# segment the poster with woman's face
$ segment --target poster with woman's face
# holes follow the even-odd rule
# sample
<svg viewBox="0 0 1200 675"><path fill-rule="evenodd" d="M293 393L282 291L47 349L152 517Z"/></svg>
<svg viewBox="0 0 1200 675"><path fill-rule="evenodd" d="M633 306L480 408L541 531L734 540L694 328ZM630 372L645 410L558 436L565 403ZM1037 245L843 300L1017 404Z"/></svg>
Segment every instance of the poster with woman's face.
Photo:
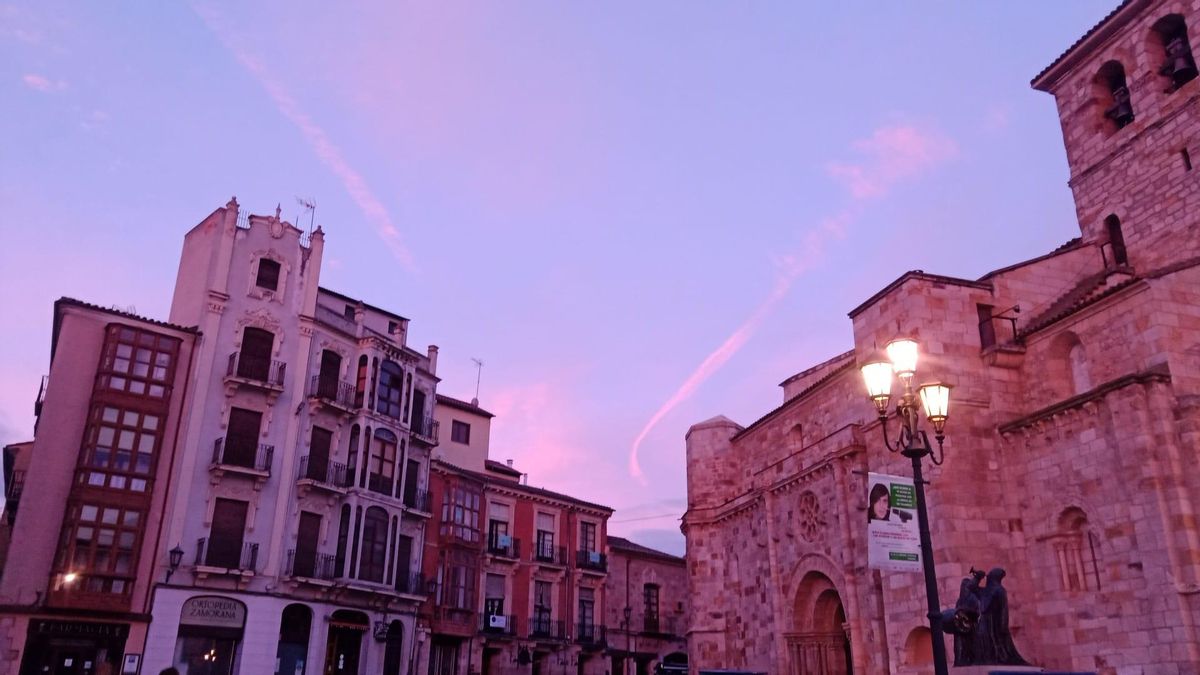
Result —
<svg viewBox="0 0 1200 675"><path fill-rule="evenodd" d="M914 512L915 506L915 488L911 479L890 475L870 473L867 480L868 492L867 512L869 567L901 571L921 571L919 533Z"/></svg>

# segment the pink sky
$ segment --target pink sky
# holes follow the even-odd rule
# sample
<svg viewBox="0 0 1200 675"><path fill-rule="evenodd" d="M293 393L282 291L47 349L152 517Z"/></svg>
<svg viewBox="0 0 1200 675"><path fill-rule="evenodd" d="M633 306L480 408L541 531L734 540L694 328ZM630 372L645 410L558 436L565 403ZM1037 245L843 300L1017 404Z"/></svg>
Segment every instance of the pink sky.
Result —
<svg viewBox="0 0 1200 675"><path fill-rule="evenodd" d="M1112 7L1114 1L960 3L935 6L646 3L573 4L526 2L500 5L268 3L152 5L0 4L0 85L7 114L1 116L0 201L7 208L0 254L0 309L8 320L5 356L0 361L0 442L23 440L32 433L32 401L48 360L51 302L62 295L165 317L183 232L233 194L254 212L299 215L296 195L314 199L328 240L323 284L411 317L413 345L439 344L443 394L472 397L475 356L485 361L480 404L496 412L492 456L514 459L534 483L614 506L613 532L679 552L678 519L685 505L683 436L689 425L720 413L746 424L781 402L777 382L850 346L848 310L908 268L969 277L1044 252L1077 234L1053 102L1027 81Z"/></svg>

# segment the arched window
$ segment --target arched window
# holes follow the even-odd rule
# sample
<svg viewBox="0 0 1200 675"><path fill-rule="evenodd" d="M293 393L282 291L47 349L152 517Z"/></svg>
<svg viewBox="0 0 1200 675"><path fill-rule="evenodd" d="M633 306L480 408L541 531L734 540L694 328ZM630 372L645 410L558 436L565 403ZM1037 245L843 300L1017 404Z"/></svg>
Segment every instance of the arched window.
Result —
<svg viewBox="0 0 1200 675"><path fill-rule="evenodd" d="M351 427L349 439L346 482L348 486L354 486L358 485L358 478L361 474L358 471L358 467L360 436L360 427L356 424Z"/></svg>
<svg viewBox="0 0 1200 675"><path fill-rule="evenodd" d="M363 528L361 556L358 577L363 580L375 582L382 582L384 578L389 519L385 510L380 507L372 506L367 509L366 516Z"/></svg>
<svg viewBox="0 0 1200 675"><path fill-rule="evenodd" d="M291 604L284 608L281 616L277 655L277 672L282 673L301 675L305 673L312 613L305 604Z"/></svg>
<svg viewBox="0 0 1200 675"><path fill-rule="evenodd" d="M351 509L350 505L347 504L342 506L341 510L335 562L335 574L338 578L344 576L346 568L347 550L349 538Z"/></svg>
<svg viewBox="0 0 1200 675"><path fill-rule="evenodd" d="M1076 507L1072 507L1065 510L1058 519L1057 532L1050 539L1058 566L1062 590L1069 591L1100 590L1100 579L1096 555L1096 542L1084 511Z"/></svg>
<svg viewBox="0 0 1200 675"><path fill-rule="evenodd" d="M1092 387L1086 356L1082 343L1077 342L1070 347L1068 354L1068 362L1072 379L1073 388L1076 395L1089 391Z"/></svg>
<svg viewBox="0 0 1200 675"><path fill-rule="evenodd" d="M1186 23L1180 14L1171 14L1162 18L1153 25L1151 33L1163 53L1164 61L1158 72L1169 81L1169 91L1173 91L1195 78L1197 74L1197 69L1188 38Z"/></svg>
<svg viewBox="0 0 1200 675"><path fill-rule="evenodd" d="M803 447L803 426L800 422L791 427L788 434L789 438L789 444L794 448L799 448Z"/></svg>
<svg viewBox="0 0 1200 675"><path fill-rule="evenodd" d="M1110 134L1134 121L1134 112L1126 80L1125 71L1121 63L1117 61L1109 61L1102 66L1095 77L1093 86L1096 100L1101 102L1104 118L1108 120Z"/></svg>
<svg viewBox="0 0 1200 675"><path fill-rule="evenodd" d="M1128 264L1128 258L1120 219L1114 214L1110 214L1105 220L1105 226L1108 237L1107 249L1111 255L1110 265L1121 266Z"/></svg>
<svg viewBox="0 0 1200 675"><path fill-rule="evenodd" d="M402 414L403 371L399 365L391 361L385 360L381 365L380 370L376 408L377 412L399 420Z"/></svg>
<svg viewBox="0 0 1200 675"><path fill-rule="evenodd" d="M359 358L356 377L355 404L356 407L363 407L365 399L368 371L368 357L364 355Z"/></svg>
<svg viewBox="0 0 1200 675"><path fill-rule="evenodd" d="M398 478L396 474L396 465L398 440L396 435L390 431L381 428L376 429L371 444L368 471L369 471L367 487L372 491L389 496L395 494L395 484Z"/></svg>

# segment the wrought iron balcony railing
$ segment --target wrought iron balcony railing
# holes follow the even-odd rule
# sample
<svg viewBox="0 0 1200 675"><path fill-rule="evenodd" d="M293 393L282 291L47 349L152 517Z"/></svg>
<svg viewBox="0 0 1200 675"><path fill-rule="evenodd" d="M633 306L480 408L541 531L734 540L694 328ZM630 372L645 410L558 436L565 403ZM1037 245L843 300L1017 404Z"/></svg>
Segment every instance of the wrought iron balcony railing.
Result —
<svg viewBox="0 0 1200 675"><path fill-rule="evenodd" d="M333 581L336 577L335 567L336 563L336 556L332 554L323 554L305 550L289 549L287 555L287 563L286 572L287 576Z"/></svg>
<svg viewBox="0 0 1200 675"><path fill-rule="evenodd" d="M487 552L491 555L507 559L518 560L520 556L521 541L517 538L506 535L498 535L489 536Z"/></svg>
<svg viewBox="0 0 1200 675"><path fill-rule="evenodd" d="M410 428L412 434L415 439L430 445L437 445L438 439L439 422L430 416L420 417L414 415Z"/></svg>
<svg viewBox="0 0 1200 675"><path fill-rule="evenodd" d="M239 546L235 544L209 538L200 538L197 542L195 565L202 566L224 568L241 571L255 571L257 562L258 548L258 543L244 543Z"/></svg>
<svg viewBox="0 0 1200 675"><path fill-rule="evenodd" d="M311 377L308 390L308 396L348 410L355 408L355 388L351 383L325 378L318 376Z"/></svg>
<svg viewBox="0 0 1200 675"><path fill-rule="evenodd" d="M506 636L516 636L516 615L494 614L484 613L481 617L481 631L487 635Z"/></svg>
<svg viewBox="0 0 1200 675"><path fill-rule="evenodd" d="M283 389L286 370L286 363L280 361L234 352L229 356L226 376L256 383L271 389Z"/></svg>
<svg viewBox="0 0 1200 675"><path fill-rule="evenodd" d="M576 567L587 570L603 572L607 571L607 558L605 554L600 552L585 550L580 550L576 552Z"/></svg>
<svg viewBox="0 0 1200 675"><path fill-rule="evenodd" d="M408 574L402 574L397 577L395 584L396 591L403 594L424 596L428 595L431 584L419 573L412 573Z"/></svg>
<svg viewBox="0 0 1200 675"><path fill-rule="evenodd" d="M537 562L562 566L566 566L566 552L565 547L556 547L551 544L539 541L533 554L534 561Z"/></svg>
<svg viewBox="0 0 1200 675"><path fill-rule="evenodd" d="M309 480L321 486L337 489L343 489L349 487L349 483L346 465L342 463L330 462L326 458L307 456L301 458L297 480Z"/></svg>
<svg viewBox="0 0 1200 675"><path fill-rule="evenodd" d="M586 623L579 623L576 627L575 639L579 644L594 646L602 646L607 643L606 626Z"/></svg>
<svg viewBox="0 0 1200 675"><path fill-rule="evenodd" d="M536 639L563 640L565 636L564 622L560 620L551 620L550 614L534 614L530 619L529 638Z"/></svg>
<svg viewBox="0 0 1200 675"><path fill-rule="evenodd" d="M403 500L404 505L412 509L427 513L430 513L430 495L428 490L417 490L405 493Z"/></svg>
<svg viewBox="0 0 1200 675"><path fill-rule="evenodd" d="M272 445L262 444L255 444L254 440L241 437L231 436L215 439L212 464L227 467L236 467L270 473L274 449Z"/></svg>
<svg viewBox="0 0 1200 675"><path fill-rule="evenodd" d="M376 493L391 496L394 494L394 484L391 479L381 474L369 473L367 479L367 489Z"/></svg>

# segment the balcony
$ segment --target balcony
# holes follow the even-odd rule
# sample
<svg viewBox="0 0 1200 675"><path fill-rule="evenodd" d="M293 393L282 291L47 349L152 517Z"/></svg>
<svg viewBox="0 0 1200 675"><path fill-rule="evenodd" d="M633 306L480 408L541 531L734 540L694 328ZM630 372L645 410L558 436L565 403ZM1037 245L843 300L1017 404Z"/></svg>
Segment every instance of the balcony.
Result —
<svg viewBox="0 0 1200 675"><path fill-rule="evenodd" d="M514 637L516 634L516 615L492 614L485 614L481 616L481 625L480 630L484 635L496 637Z"/></svg>
<svg viewBox="0 0 1200 675"><path fill-rule="evenodd" d="M244 476L254 479L256 490L270 475L274 449L272 445L256 444L250 439L231 436L215 440L210 471L218 479L227 473Z"/></svg>
<svg viewBox="0 0 1200 675"><path fill-rule="evenodd" d="M403 503L408 509L426 514L431 514L430 495L427 490L415 490L404 494Z"/></svg>
<svg viewBox="0 0 1200 675"><path fill-rule="evenodd" d="M606 627L607 626L581 623L576 626L575 641L578 643L587 647L600 648L606 646L607 642Z"/></svg>
<svg viewBox="0 0 1200 675"><path fill-rule="evenodd" d="M336 578L335 568L336 564L336 556L331 554L321 554L310 551L299 551L298 555L296 549L290 549L287 553L287 560L286 575L292 577L311 580L332 581Z"/></svg>
<svg viewBox="0 0 1200 675"><path fill-rule="evenodd" d="M520 540L509 535L497 535L488 537L487 553L494 557L515 562L520 559Z"/></svg>
<svg viewBox="0 0 1200 675"><path fill-rule="evenodd" d="M430 416L424 417L423 418L414 416L410 428L413 439L430 446L436 446L438 443L439 422Z"/></svg>
<svg viewBox="0 0 1200 675"><path fill-rule="evenodd" d="M680 620L676 617L644 617L642 624L642 633L654 636L679 636L683 634L680 624Z"/></svg>
<svg viewBox="0 0 1200 675"><path fill-rule="evenodd" d="M533 561L541 564L566 567L566 556L565 547L556 547L551 544L547 544L539 541L533 553Z"/></svg>
<svg viewBox="0 0 1200 675"><path fill-rule="evenodd" d="M345 493L350 484L346 464L331 462L325 458L319 457L313 458L307 455L301 458L297 480L299 485L340 494Z"/></svg>
<svg viewBox="0 0 1200 675"><path fill-rule="evenodd" d="M319 376L313 376L310 380L307 394L310 400L314 400L332 409L336 412L347 415L353 412L357 407L355 403L355 388L351 383L329 379L323 379Z"/></svg>
<svg viewBox="0 0 1200 675"><path fill-rule="evenodd" d="M243 543L240 547L225 541L200 538L197 542L195 563L198 577L210 574L227 574L252 575L256 569L258 550L258 543Z"/></svg>
<svg viewBox="0 0 1200 675"><path fill-rule="evenodd" d="M579 550L576 554L576 567L585 571L604 573L607 571L607 558L605 554L599 552L586 550Z"/></svg>
<svg viewBox="0 0 1200 675"><path fill-rule="evenodd" d="M529 638L540 640L565 640L564 622L560 620L551 620L550 614L536 614L530 617L529 624Z"/></svg>
<svg viewBox="0 0 1200 675"><path fill-rule="evenodd" d="M399 593L407 595L419 596L423 597L429 595L429 587L430 585L420 573L415 573L411 574L402 574L396 579L395 590Z"/></svg>
<svg viewBox="0 0 1200 675"><path fill-rule="evenodd" d="M235 352L229 355L227 370L224 380L227 386L227 395L231 395L238 386L267 392L270 403L283 391L287 363L266 358L260 358Z"/></svg>

